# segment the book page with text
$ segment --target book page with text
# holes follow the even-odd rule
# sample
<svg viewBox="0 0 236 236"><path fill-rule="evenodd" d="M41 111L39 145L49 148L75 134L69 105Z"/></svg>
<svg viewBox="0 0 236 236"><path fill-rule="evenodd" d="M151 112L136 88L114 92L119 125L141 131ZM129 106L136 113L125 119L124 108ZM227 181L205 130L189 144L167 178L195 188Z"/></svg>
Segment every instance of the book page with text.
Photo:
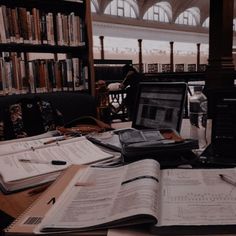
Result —
<svg viewBox="0 0 236 236"><path fill-rule="evenodd" d="M5 155L7 155L20 152L29 150L32 148L36 149L37 148L44 146L44 144L45 142L58 139L60 136L56 137L51 137L39 139L35 139L24 141L13 142L9 142L4 144L0 144L0 156Z"/></svg>
<svg viewBox="0 0 236 236"><path fill-rule="evenodd" d="M163 170L161 178L162 179L161 212L161 217L158 226L183 225L219 225L236 224L236 190L235 186L222 180L220 177L221 174L234 177L236 180L236 169L194 169L188 170L173 169L169 170Z"/></svg>
<svg viewBox="0 0 236 236"><path fill-rule="evenodd" d="M63 141L58 144L52 145L44 145L43 148L40 148L33 150L6 155L0 156L0 177L4 182L13 181L40 175L65 169L72 164L87 164L92 163L112 157L113 154L102 151L100 148L93 144L84 137L81 137ZM54 160L66 161L66 165L53 165L49 163ZM29 162L23 162L19 160L29 160Z"/></svg>
<svg viewBox="0 0 236 236"><path fill-rule="evenodd" d="M37 230L48 231L76 230L90 228L96 229L96 226L106 225L115 221L124 219L124 222L129 219L136 219L131 223L138 223L138 216L142 216L142 221L145 214L149 221L154 222L154 217L156 220L158 211L156 203L158 201L160 169L159 163L154 160L147 159L119 167L111 168L103 168L91 167L87 169L81 177L81 173L75 177L65 191L63 196L48 213Z"/></svg>

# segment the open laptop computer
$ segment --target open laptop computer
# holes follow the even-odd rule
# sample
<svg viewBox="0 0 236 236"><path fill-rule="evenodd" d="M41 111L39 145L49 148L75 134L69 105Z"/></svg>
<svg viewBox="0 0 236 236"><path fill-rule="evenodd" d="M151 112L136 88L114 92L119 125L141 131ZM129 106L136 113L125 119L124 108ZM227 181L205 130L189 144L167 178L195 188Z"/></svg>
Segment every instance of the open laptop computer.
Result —
<svg viewBox="0 0 236 236"><path fill-rule="evenodd" d="M139 88L136 101L134 118L132 122L132 127L138 129L153 128L155 129L170 128L174 129L180 132L182 120L184 112L185 103L187 94L187 83L163 82L141 82Z"/></svg>
<svg viewBox="0 0 236 236"><path fill-rule="evenodd" d="M137 94L135 106L134 118L132 121L132 128L139 129L155 129L170 128L175 130L179 132L181 127L187 93L187 84L182 82L181 83L169 82L141 82L138 89ZM117 151L121 151L121 145L119 141L119 130L117 131L110 131L103 133L88 135L88 139L93 142L104 146ZM124 129L120 130L124 132Z"/></svg>
<svg viewBox="0 0 236 236"><path fill-rule="evenodd" d="M209 91L208 99L209 115L212 119L212 128L211 143L202 154L201 157L204 163L208 164L211 166L236 166L236 154L235 150L236 146L236 88L231 88L227 89L221 89Z"/></svg>

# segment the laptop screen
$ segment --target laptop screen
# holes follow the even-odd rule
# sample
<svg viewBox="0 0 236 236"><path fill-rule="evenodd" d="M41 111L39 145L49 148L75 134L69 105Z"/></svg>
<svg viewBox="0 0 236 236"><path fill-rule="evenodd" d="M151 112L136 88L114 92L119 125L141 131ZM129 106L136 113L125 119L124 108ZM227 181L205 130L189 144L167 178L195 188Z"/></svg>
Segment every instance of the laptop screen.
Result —
<svg viewBox="0 0 236 236"><path fill-rule="evenodd" d="M132 127L138 129L153 128L157 129L164 128L172 128L180 132L181 124L183 116L184 108L187 92L187 83L178 83L170 82L166 83L162 82L141 82L138 90L135 107L134 118L132 122Z"/></svg>

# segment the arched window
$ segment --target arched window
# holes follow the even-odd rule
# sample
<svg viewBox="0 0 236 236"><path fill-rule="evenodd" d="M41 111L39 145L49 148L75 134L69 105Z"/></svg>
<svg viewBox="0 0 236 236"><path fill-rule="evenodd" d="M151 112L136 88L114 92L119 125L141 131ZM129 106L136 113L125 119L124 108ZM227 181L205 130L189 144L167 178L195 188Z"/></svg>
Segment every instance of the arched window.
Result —
<svg viewBox="0 0 236 236"><path fill-rule="evenodd" d="M191 25L194 26L198 25L200 21L200 10L198 8L194 7L192 8L190 8L181 13L177 18L175 22L177 24Z"/></svg>
<svg viewBox="0 0 236 236"><path fill-rule="evenodd" d="M106 8L104 13L106 14L119 16L124 17L138 18L137 17L138 13L138 9L136 1L130 0L113 0Z"/></svg>
<svg viewBox="0 0 236 236"><path fill-rule="evenodd" d="M202 26L208 28L209 28L209 17L207 18L206 19L203 23Z"/></svg>
<svg viewBox="0 0 236 236"><path fill-rule="evenodd" d="M167 2L162 2L158 3L149 8L144 15L143 19L148 20L150 20L162 22L170 22L170 20L172 17L172 12L170 4Z"/></svg>
<svg viewBox="0 0 236 236"><path fill-rule="evenodd" d="M95 12L96 13L99 7L97 0L91 0L91 12Z"/></svg>

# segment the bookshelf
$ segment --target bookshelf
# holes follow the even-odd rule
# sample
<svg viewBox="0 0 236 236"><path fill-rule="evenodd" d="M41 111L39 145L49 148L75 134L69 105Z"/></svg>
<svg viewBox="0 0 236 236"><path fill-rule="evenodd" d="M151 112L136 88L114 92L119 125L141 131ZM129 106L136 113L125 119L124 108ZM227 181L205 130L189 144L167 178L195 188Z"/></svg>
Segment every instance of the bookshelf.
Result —
<svg viewBox="0 0 236 236"><path fill-rule="evenodd" d="M92 45L92 32L90 2L89 0L24 0L20 1L16 0L0 0L0 95L6 95L28 93L71 91L85 90L94 96L95 90Z"/></svg>

